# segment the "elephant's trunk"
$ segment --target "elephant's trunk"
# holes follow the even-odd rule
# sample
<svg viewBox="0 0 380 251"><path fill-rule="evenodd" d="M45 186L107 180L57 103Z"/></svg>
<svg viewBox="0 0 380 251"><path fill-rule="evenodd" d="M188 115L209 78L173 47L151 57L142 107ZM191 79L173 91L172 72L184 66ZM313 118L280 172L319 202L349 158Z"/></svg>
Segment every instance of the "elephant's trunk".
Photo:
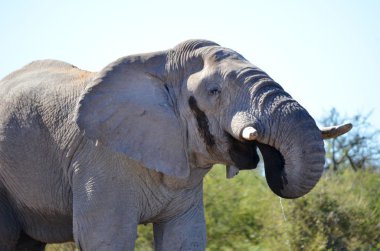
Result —
<svg viewBox="0 0 380 251"><path fill-rule="evenodd" d="M248 109L238 109L246 112L234 112L230 131L235 138L245 142L255 140L256 144L261 151L264 161L266 178L269 186L275 194L284 198L296 198L302 196L310 191L315 185L321 176L323 169L325 152L321 133L314 120L303 107L299 104L277 84L267 77L258 81L249 88Z"/></svg>

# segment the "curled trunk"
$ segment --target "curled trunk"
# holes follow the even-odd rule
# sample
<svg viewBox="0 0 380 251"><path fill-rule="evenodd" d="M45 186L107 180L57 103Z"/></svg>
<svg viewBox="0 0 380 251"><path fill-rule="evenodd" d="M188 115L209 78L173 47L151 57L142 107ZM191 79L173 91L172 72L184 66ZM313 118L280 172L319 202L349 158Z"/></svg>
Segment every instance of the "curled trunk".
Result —
<svg viewBox="0 0 380 251"><path fill-rule="evenodd" d="M278 85L268 78L265 78L252 86L249 91L250 95L249 100L254 100L254 103L249 103L250 107L243 112L235 112L232 121L230 131L234 138L239 140L251 147L253 142L259 148L264 160L266 178L269 186L274 193L284 198L296 198L302 196L310 191L315 185L321 176L323 169L325 152L321 133L314 120L303 107L293 99ZM249 135L246 131L253 132Z"/></svg>

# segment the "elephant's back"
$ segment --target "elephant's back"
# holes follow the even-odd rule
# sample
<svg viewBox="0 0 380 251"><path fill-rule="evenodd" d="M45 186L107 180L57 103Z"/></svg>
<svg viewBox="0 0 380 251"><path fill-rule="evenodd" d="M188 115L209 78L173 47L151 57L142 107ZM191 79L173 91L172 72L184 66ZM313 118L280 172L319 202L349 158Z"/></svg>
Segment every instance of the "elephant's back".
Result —
<svg viewBox="0 0 380 251"><path fill-rule="evenodd" d="M66 116L70 113L72 113L80 95L83 91L86 85L93 77L94 73L84 71L70 64L64 62L53 60L42 60L35 61L10 74L0 81L0 136L1 134L1 128L7 125L12 121L17 120L21 123L32 123L32 117L40 116L40 119L52 122Z"/></svg>
<svg viewBox="0 0 380 251"><path fill-rule="evenodd" d="M8 138L24 140L28 138L21 138L18 136L27 133L38 134L45 130L54 138L58 134L62 134L61 130L65 130L73 120L75 107L81 94L85 88L86 84L92 79L94 73L81 70L74 66L61 61L51 60L43 60L41 61L35 61L12 73L0 81L0 143Z"/></svg>
<svg viewBox="0 0 380 251"><path fill-rule="evenodd" d="M37 88L46 87L54 88L54 86L61 85L75 84L79 87L85 83L94 73L82 70L73 65L57 60L37 60L39 61L34 61L25 66L20 69L13 72L8 75L0 81L0 96L4 97L7 95L14 95L18 92L25 91L30 91Z"/></svg>

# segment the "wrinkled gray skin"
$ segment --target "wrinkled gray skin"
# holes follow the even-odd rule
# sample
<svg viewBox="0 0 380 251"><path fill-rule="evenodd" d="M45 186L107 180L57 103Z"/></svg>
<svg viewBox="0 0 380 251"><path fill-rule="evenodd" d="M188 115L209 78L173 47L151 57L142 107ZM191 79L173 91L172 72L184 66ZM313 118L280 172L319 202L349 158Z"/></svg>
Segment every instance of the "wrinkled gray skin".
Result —
<svg viewBox="0 0 380 251"><path fill-rule="evenodd" d="M73 241L83 250L133 250L137 224L153 222L156 250L204 250L206 243L202 188L202 179L214 163L222 163L244 169L254 169L258 163L257 146L261 151L265 162L266 178L271 189L281 197L296 198L309 192L320 177L324 161L324 150L321 135L313 119L299 104L265 73L235 52L209 41L189 40L170 50L121 58L98 73L87 72L60 61L36 61L4 78L0 84L0 250L42 250L45 243ZM241 131L246 126L252 126L258 130L258 140L249 142L241 139Z"/></svg>

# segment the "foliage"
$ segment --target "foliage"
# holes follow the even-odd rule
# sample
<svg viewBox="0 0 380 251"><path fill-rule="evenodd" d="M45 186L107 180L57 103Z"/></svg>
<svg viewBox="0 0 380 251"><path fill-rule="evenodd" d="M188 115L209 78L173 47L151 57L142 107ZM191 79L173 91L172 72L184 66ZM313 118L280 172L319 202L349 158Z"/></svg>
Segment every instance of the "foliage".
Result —
<svg viewBox="0 0 380 251"><path fill-rule="evenodd" d="M208 249L213 250L235 250L258 245L262 240L262 230L264 227L263 222L260 218L262 217L262 212L268 205L268 196L269 192L265 187L265 181L253 172L245 172L232 180L226 180L223 168L224 166L215 165L213 172L205 177L205 196L204 200L205 206L207 227ZM254 189L247 188L252 186L252 184L256 184Z"/></svg>
<svg viewBox="0 0 380 251"><path fill-rule="evenodd" d="M295 200L282 200L280 205L280 199L272 194L266 184L265 179L256 172L243 172L231 181L224 181L223 172L216 167L206 180L205 187L205 195L206 215L208 226L208 250L375 250L380 248L380 201L378 189L380 182L380 174L369 171L362 171L355 173L348 169L337 175L327 172L313 191L302 198ZM283 214L282 204L284 208Z"/></svg>
<svg viewBox="0 0 380 251"><path fill-rule="evenodd" d="M263 176L257 171L243 171L230 181L225 178L224 166L216 165L210 173L205 177L205 203L208 241L207 250L211 251L216 250L310 250L380 250L380 198L379 194L380 173L369 170L361 170L354 172L351 168L346 168L338 174L331 171L325 173L321 180L309 194L297 200L281 200L270 191ZM139 226L139 237L136 243L136 250L153 250L152 225ZM71 245L71 249L46 249L51 251L56 250L73 250Z"/></svg>
<svg viewBox="0 0 380 251"><path fill-rule="evenodd" d="M291 230L295 238L292 242L293 246L296 250L373 250L380 248L380 235L378 234L380 229L380 201L378 191L378 187L380 183L380 174L367 171L362 171L357 173L347 170L340 175L326 174L317 187L310 195L298 200L289 201L288 206L291 211Z"/></svg>
<svg viewBox="0 0 380 251"><path fill-rule="evenodd" d="M380 169L380 144L379 146L380 138L380 130L375 129L369 122L370 113L364 115L358 114L352 117L342 116L334 107L327 116L321 120L322 126L328 126L342 124L346 122L350 122L353 124L353 128L349 133L334 139L326 140L326 158L327 168L337 171L339 167L350 167L355 170L368 168L379 167Z"/></svg>
<svg viewBox="0 0 380 251"><path fill-rule="evenodd" d="M45 251L79 251L79 249L75 247L74 243L66 243L62 244L50 244L46 246Z"/></svg>
<svg viewBox="0 0 380 251"><path fill-rule="evenodd" d="M138 251L140 250L142 251L146 251L153 250L154 243L153 234L153 228L152 224L147 224L145 225L139 225L138 228L138 237L135 244L136 246L136 248L134 248Z"/></svg>

